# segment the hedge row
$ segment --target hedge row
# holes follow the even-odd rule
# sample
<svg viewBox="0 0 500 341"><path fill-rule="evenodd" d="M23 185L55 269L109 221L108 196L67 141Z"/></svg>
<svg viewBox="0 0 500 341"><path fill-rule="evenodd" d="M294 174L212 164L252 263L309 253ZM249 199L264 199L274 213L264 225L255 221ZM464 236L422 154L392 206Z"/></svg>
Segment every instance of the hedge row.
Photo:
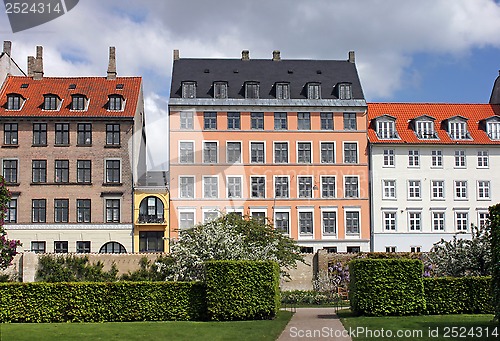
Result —
<svg viewBox="0 0 500 341"><path fill-rule="evenodd" d="M490 289L491 283L491 277L460 277L456 278L448 277L440 277L436 278L424 278L424 286L426 305L426 310L428 314L455 314L470 313L474 314L489 313L493 313L492 298Z"/></svg>
<svg viewBox="0 0 500 341"><path fill-rule="evenodd" d="M493 305L495 316L495 318L498 322L500 319L500 204L489 206L489 215L491 231L492 263L492 281L491 285L493 298Z"/></svg>

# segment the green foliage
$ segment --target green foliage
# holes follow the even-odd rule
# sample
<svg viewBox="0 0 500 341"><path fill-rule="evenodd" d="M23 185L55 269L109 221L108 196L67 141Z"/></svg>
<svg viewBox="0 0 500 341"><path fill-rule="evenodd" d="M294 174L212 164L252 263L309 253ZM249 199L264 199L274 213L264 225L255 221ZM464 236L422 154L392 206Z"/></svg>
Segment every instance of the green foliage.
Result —
<svg viewBox="0 0 500 341"><path fill-rule="evenodd" d="M338 294L335 292L320 292L312 290L294 290L292 291L285 291L281 292L281 303L286 304L291 304L318 305L333 304L338 302Z"/></svg>
<svg viewBox="0 0 500 341"><path fill-rule="evenodd" d="M275 317L280 307L279 274L279 265L273 261L208 261L206 265L207 310L209 319L218 321L229 320L260 319L269 319Z"/></svg>
<svg viewBox="0 0 500 341"><path fill-rule="evenodd" d="M140 260L140 269L132 272L129 271L128 273L121 276L121 280L134 281L164 281L167 276L167 274L163 271L170 268L169 266L173 261L172 257L168 255L160 256L153 262L149 261L147 257L142 257Z"/></svg>
<svg viewBox="0 0 500 341"><path fill-rule="evenodd" d="M112 268L107 272L103 270L104 264L100 261L93 264L89 264L89 260L87 256L82 257L70 255L42 255L39 259L39 267L37 273L37 280L44 282L105 282L116 281L118 270L115 264L113 264Z"/></svg>
<svg viewBox="0 0 500 341"><path fill-rule="evenodd" d="M493 313L491 290L490 292L491 277L459 277L455 278L449 277L424 278L424 288L426 304L426 309L428 314L438 314L489 313Z"/></svg>
<svg viewBox="0 0 500 341"><path fill-rule="evenodd" d="M14 257L17 253L17 247L22 245L19 240L9 240L3 227L5 218L7 211L8 204L11 198L11 194L5 185L4 179L0 174L0 270L5 269L10 266L12 261Z"/></svg>
<svg viewBox="0 0 500 341"><path fill-rule="evenodd" d="M34 322L38 323L53 322L96 322L119 321L153 321L176 320L200 320L204 318L206 310L205 299L205 288L203 284L198 282L125 282L101 283L81 283L16 283L0 284L0 322Z"/></svg>
<svg viewBox="0 0 500 341"><path fill-rule="evenodd" d="M349 262L350 276L350 290L349 295L351 308L356 314L373 315L379 316L384 315L403 315L418 314L423 312L425 308L424 290L422 277L423 269L423 264L420 260L402 259L356 259Z"/></svg>
<svg viewBox="0 0 500 341"><path fill-rule="evenodd" d="M489 220L491 232L491 243L492 265L492 280L491 284L493 299L493 304L495 315L495 319L500 322L500 204L498 204L493 206L489 207Z"/></svg>

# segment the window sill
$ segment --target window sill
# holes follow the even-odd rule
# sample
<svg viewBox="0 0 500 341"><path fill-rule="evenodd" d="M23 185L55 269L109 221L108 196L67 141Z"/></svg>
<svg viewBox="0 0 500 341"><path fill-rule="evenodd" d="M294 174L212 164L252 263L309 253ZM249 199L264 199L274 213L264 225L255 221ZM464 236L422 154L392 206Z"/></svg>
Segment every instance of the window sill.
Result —
<svg viewBox="0 0 500 341"><path fill-rule="evenodd" d="M9 187L16 187L20 186L20 183L13 183L5 182L5 185Z"/></svg>
<svg viewBox="0 0 500 341"><path fill-rule="evenodd" d="M3 148L10 148L15 149L13 148L17 148L20 146L17 144L10 144L12 145L6 144L4 144L0 147Z"/></svg>
<svg viewBox="0 0 500 341"><path fill-rule="evenodd" d="M54 147L68 147L71 145L69 144L54 144Z"/></svg>
<svg viewBox="0 0 500 341"><path fill-rule="evenodd" d="M123 183L102 183L102 186L109 187L119 187L123 186Z"/></svg>
<svg viewBox="0 0 500 341"><path fill-rule="evenodd" d="M45 144L32 144L31 147L46 147L49 145Z"/></svg>
<svg viewBox="0 0 500 341"><path fill-rule="evenodd" d="M104 147L104 148L108 148L115 149L121 148L121 145L110 145L106 144Z"/></svg>
<svg viewBox="0 0 500 341"><path fill-rule="evenodd" d="M55 185L60 186L60 185L67 186L73 185L82 186L92 186L92 183L74 182L32 182L31 181L30 186L51 186Z"/></svg>
<svg viewBox="0 0 500 341"><path fill-rule="evenodd" d="M92 144L78 144L75 146L80 147L92 147Z"/></svg>

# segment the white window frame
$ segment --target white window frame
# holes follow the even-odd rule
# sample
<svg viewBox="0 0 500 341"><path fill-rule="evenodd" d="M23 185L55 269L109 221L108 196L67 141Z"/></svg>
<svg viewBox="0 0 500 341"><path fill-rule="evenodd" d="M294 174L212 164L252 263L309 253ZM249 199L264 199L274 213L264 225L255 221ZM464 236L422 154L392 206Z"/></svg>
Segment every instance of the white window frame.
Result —
<svg viewBox="0 0 500 341"><path fill-rule="evenodd" d="M297 230L299 240L308 239L314 239L315 231L315 214L314 207L298 207L297 210L297 226L298 232ZM312 232L310 233L303 233L301 232L300 219L300 214L302 213L310 213L311 215L311 228Z"/></svg>
<svg viewBox="0 0 500 341"><path fill-rule="evenodd" d="M179 114L179 129L182 130L193 130L194 128L194 111L180 111ZM183 127L183 120L187 120L185 122L186 127ZM184 118L183 115L186 115Z"/></svg>
<svg viewBox="0 0 500 341"><path fill-rule="evenodd" d="M290 162L290 145L289 141L273 141L273 159L272 157L273 164L289 164ZM287 162L276 162L276 144L279 144L286 144L287 148Z"/></svg>
<svg viewBox="0 0 500 341"><path fill-rule="evenodd" d="M312 164L314 159L313 150L313 145L312 141L296 141L296 163L299 164ZM299 161L299 144L309 144L310 148L310 158L309 162Z"/></svg>
<svg viewBox="0 0 500 341"><path fill-rule="evenodd" d="M243 176L239 175L227 175L226 178L226 197L229 199L238 199L243 198ZM230 178L240 179L239 188L239 192L240 190L239 196L230 196L229 193L230 188L229 185Z"/></svg>
<svg viewBox="0 0 500 341"><path fill-rule="evenodd" d="M469 213L468 211L458 210L454 212L455 227L455 231L458 232L465 232L469 231ZM465 223L466 228L465 229L461 228L459 228L460 226L463 222L463 217L460 217L459 219L459 215L461 215L464 214L466 215L466 219ZM459 222L459 221L461 221L460 225Z"/></svg>
<svg viewBox="0 0 500 341"><path fill-rule="evenodd" d="M202 179L202 184L203 198L206 199L218 199L219 197L219 179L218 175L214 175L216 176L203 176ZM205 181L207 179L215 179L216 181L216 192L215 196L206 196L206 185L207 185ZM212 183L211 186L213 185Z"/></svg>
<svg viewBox="0 0 500 341"><path fill-rule="evenodd" d="M431 210L431 231L437 233L446 231L446 214L445 210ZM435 229L435 223L436 221L440 223L440 225L442 221L442 229ZM442 215L442 219L441 217L437 217L434 215L439 215L437 214Z"/></svg>
<svg viewBox="0 0 500 341"><path fill-rule="evenodd" d="M353 198L360 198L360 182L359 178L361 178L357 175L344 175L343 178L343 197L352 199ZM357 195L355 196L346 196L346 178L349 177L357 178Z"/></svg>
<svg viewBox="0 0 500 341"><path fill-rule="evenodd" d="M291 190L290 176L288 175L273 175L273 198L280 199L288 199L291 197L290 188ZM285 197L276 197L276 178L279 178L287 178L287 196Z"/></svg>
<svg viewBox="0 0 500 341"><path fill-rule="evenodd" d="M469 139L469 136L467 126L467 122L462 120L455 119L448 122L448 133L451 139L454 140L460 140Z"/></svg>
<svg viewBox="0 0 500 341"><path fill-rule="evenodd" d="M477 168L486 169L490 168L489 167L489 151L487 150L478 150L477 153Z"/></svg>
<svg viewBox="0 0 500 341"><path fill-rule="evenodd" d="M321 192L320 196L321 198L330 199L337 198L337 193L338 187L337 176L335 175L321 175L320 178L320 187ZM323 184L324 186L323 179L325 178L334 178L334 187L335 185L334 192L334 196L332 197L327 197L323 196Z"/></svg>
<svg viewBox="0 0 500 341"><path fill-rule="evenodd" d="M250 140L248 145L249 151L249 158L248 163L251 164L266 164L267 157L266 156L267 152L266 141L256 141L252 140L251 142ZM252 144L254 144L254 143L263 145L263 162L252 162Z"/></svg>
<svg viewBox="0 0 500 341"><path fill-rule="evenodd" d="M422 198L422 191L421 180L415 179L409 179L407 182L407 196L408 200L421 200ZM414 192L415 193L419 195L417 195L411 196L412 190L413 188Z"/></svg>
<svg viewBox="0 0 500 341"><path fill-rule="evenodd" d="M345 235L351 237L358 237L361 235L362 227L362 221L361 208L359 207L344 207L343 217L344 223ZM350 212L357 212L358 214L358 232L356 233L349 233L347 230L347 213L349 213Z"/></svg>
<svg viewBox="0 0 500 341"><path fill-rule="evenodd" d="M338 209L335 205L330 207L321 207L320 210L321 228L321 232L322 238L327 239L336 239L338 238L339 230L338 232L339 224L339 220ZM324 213L334 213L335 215L335 232L333 233L327 233L325 232L325 228L323 216Z"/></svg>
<svg viewBox="0 0 500 341"><path fill-rule="evenodd" d="M397 216L397 210L386 210L382 211L382 224L383 230L385 233L392 232L396 232L398 231ZM388 226L388 222L389 224L389 229Z"/></svg>
<svg viewBox="0 0 500 341"><path fill-rule="evenodd" d="M342 163L345 164L351 165L352 164L358 164L360 163L359 154L359 145L358 141L343 141L342 144ZM345 149L345 145L348 144L356 144L356 162L345 162L346 160Z"/></svg>
<svg viewBox="0 0 500 341"><path fill-rule="evenodd" d="M196 198L196 177L193 175L183 175L178 177L178 182L179 186L178 193L178 197L182 199L192 199ZM193 196L191 197L182 196L182 178L192 178L193 180Z"/></svg>
<svg viewBox="0 0 500 341"><path fill-rule="evenodd" d="M262 199L267 198L267 177L264 175L252 175L250 176L249 187L249 197L253 199ZM264 196L262 197L253 197L252 194L252 178L264 178Z"/></svg>
<svg viewBox="0 0 500 341"><path fill-rule="evenodd" d="M414 210L408 210L408 232L421 232L422 230L422 211L420 210L416 210L412 209ZM412 221L418 221L418 229L412 229ZM418 220L411 216L415 214L418 214Z"/></svg>
<svg viewBox="0 0 500 341"><path fill-rule="evenodd" d="M393 149L384 149L382 154L383 163L383 167L394 168L395 166L395 150Z"/></svg>
<svg viewBox="0 0 500 341"><path fill-rule="evenodd" d="M430 187L431 185L430 192L430 199L433 200L445 200L445 180L433 179L431 180L430 181ZM442 196L434 196L434 189L437 189L437 193L441 192L439 191L440 187L441 189ZM440 185L441 183L441 187Z"/></svg>
<svg viewBox="0 0 500 341"><path fill-rule="evenodd" d="M314 188L315 184L314 181L314 177L311 175L300 175L298 176L297 177L297 182L296 180L297 186L297 198L302 199L312 199L315 197L314 192ZM310 188L311 196L309 197L301 197L300 194L300 184L299 178L309 178L311 181L311 190Z"/></svg>
<svg viewBox="0 0 500 341"><path fill-rule="evenodd" d="M235 141L229 140L227 141L226 142L226 163L233 164L240 164L242 163L243 145L242 141ZM229 144L232 143L238 143L240 146L239 161L235 162L229 161Z"/></svg>
<svg viewBox="0 0 500 341"><path fill-rule="evenodd" d="M481 226L484 220L484 223L486 223L488 219L489 214L488 210L481 209L477 210L477 226L480 227L482 227Z"/></svg>
<svg viewBox="0 0 500 341"><path fill-rule="evenodd" d="M459 149L461 150L455 150L454 153L454 168L466 168L467 166L466 155L466 151L463 149ZM458 166L457 164L458 162Z"/></svg>
<svg viewBox="0 0 500 341"><path fill-rule="evenodd" d="M320 141L319 144L320 162L322 164L335 164L336 162L336 142L334 141ZM323 162L323 147L322 149L323 144L333 144L333 161L331 162Z"/></svg>
<svg viewBox="0 0 500 341"><path fill-rule="evenodd" d="M479 180L476 182L477 192L477 200L491 200L491 181L487 180ZM488 196L484 196L485 190L487 195ZM482 185L486 184L487 186L485 187ZM483 195L480 194L483 193Z"/></svg>
<svg viewBox="0 0 500 341"><path fill-rule="evenodd" d="M197 208L191 207L187 208L177 208L178 216L178 229L188 229L193 227L197 224L196 209ZM181 218L183 213L192 213L193 217L193 226L191 227L182 227L182 220Z"/></svg>
<svg viewBox="0 0 500 341"><path fill-rule="evenodd" d="M487 133L488 135L491 140L499 140L500 138L500 122L496 121L492 121L494 122L487 122Z"/></svg>
<svg viewBox="0 0 500 341"><path fill-rule="evenodd" d="M438 137L435 135L434 122L430 120L419 120L415 122L415 132L418 138L421 139L435 139Z"/></svg>
<svg viewBox="0 0 500 341"><path fill-rule="evenodd" d="M203 223L206 223L216 219L219 217L220 217L220 210L216 207L203 207L202 210L202 215ZM212 219L207 219L207 215L214 215L216 216Z"/></svg>
<svg viewBox="0 0 500 341"><path fill-rule="evenodd" d="M396 179L382 179L382 199L394 200L397 199L397 188L396 183L397 183ZM392 187L394 195L392 196L388 196L386 190L387 189L389 189L389 191Z"/></svg>
<svg viewBox="0 0 500 341"><path fill-rule="evenodd" d="M284 208L277 207L273 208L273 225L275 229L277 229L276 224L276 217L277 213L287 213L288 215L288 232L283 234L289 236L290 236L292 227L291 226L291 209L289 208Z"/></svg>
<svg viewBox="0 0 500 341"><path fill-rule="evenodd" d="M104 161L104 183L107 184L121 184L123 180L122 174L123 170L123 163L121 158L105 158ZM107 161L119 161L120 168L119 171L119 181L117 182L108 182L107 175Z"/></svg>
<svg viewBox="0 0 500 341"><path fill-rule="evenodd" d="M454 180L454 199L457 200L468 200L468 181L466 180ZM465 188L465 196L458 196L457 194L457 190L460 186L460 188ZM463 186L461 185L465 184L465 186ZM462 193L462 189L460 192Z"/></svg>
<svg viewBox="0 0 500 341"><path fill-rule="evenodd" d="M393 139L398 139L398 137L396 129L396 125L394 120L390 120L384 119L386 120L377 120L377 134L379 139L384 139L388 140Z"/></svg>
<svg viewBox="0 0 500 341"><path fill-rule="evenodd" d="M408 150L408 167L411 168L420 168L420 151L417 149L410 149L412 150Z"/></svg>
<svg viewBox="0 0 500 341"><path fill-rule="evenodd" d="M195 146L195 141L193 140L179 140L178 142L178 146L179 164L194 164L195 162L195 153L196 155ZM181 145L184 143L190 143L192 146L192 161L190 162L182 162L182 155L181 150L182 152Z"/></svg>
<svg viewBox="0 0 500 341"><path fill-rule="evenodd" d="M219 141L217 140L203 140L202 143L202 163L205 164L218 164L219 162L220 155L219 150ZM207 143L216 143L216 161L214 162L205 162L205 144Z"/></svg>
<svg viewBox="0 0 500 341"><path fill-rule="evenodd" d="M441 150L432 150L431 153L431 168L443 168L444 161L443 156L443 151Z"/></svg>

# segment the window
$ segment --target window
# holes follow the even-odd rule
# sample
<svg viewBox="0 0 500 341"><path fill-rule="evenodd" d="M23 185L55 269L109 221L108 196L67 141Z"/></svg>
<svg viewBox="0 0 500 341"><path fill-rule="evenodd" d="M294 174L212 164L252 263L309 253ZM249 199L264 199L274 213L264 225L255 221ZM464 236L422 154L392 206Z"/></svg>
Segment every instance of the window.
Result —
<svg viewBox="0 0 500 341"><path fill-rule="evenodd" d="M183 229L190 228L194 226L194 217L195 213L190 211L181 211L179 214L179 228Z"/></svg>
<svg viewBox="0 0 500 341"><path fill-rule="evenodd" d="M251 163L264 163L265 161L264 143L262 142L252 142L250 143L251 147Z"/></svg>
<svg viewBox="0 0 500 341"><path fill-rule="evenodd" d="M45 253L46 251L46 242L44 241L32 241L31 244L31 251L37 253Z"/></svg>
<svg viewBox="0 0 500 341"><path fill-rule="evenodd" d="M417 121L416 124L416 134L419 139L433 139L437 138L437 135L434 129L434 122L432 121L423 120L421 121Z"/></svg>
<svg viewBox="0 0 500 341"><path fill-rule="evenodd" d="M349 253L360 253L360 247L348 246L346 248L346 252Z"/></svg>
<svg viewBox="0 0 500 341"><path fill-rule="evenodd" d="M112 183L115 184L119 184L121 181L120 170L121 172L121 161L119 160L105 160L106 168L106 181L104 181L108 184Z"/></svg>
<svg viewBox="0 0 500 341"><path fill-rule="evenodd" d="M288 177L282 176L276 176L274 180L275 180L275 198L288 198L289 196L289 182Z"/></svg>
<svg viewBox="0 0 500 341"><path fill-rule="evenodd" d="M77 222L80 223L90 223L91 221L91 200L89 199L77 199Z"/></svg>
<svg viewBox="0 0 500 341"><path fill-rule="evenodd" d="M18 161L16 160L3 160L3 177L6 183L14 184L18 182Z"/></svg>
<svg viewBox="0 0 500 341"><path fill-rule="evenodd" d="M313 233L313 212L299 212L299 230L301 235L312 235Z"/></svg>
<svg viewBox="0 0 500 341"><path fill-rule="evenodd" d="M321 88L319 83L309 83L307 87L307 95L308 99L320 99L321 97Z"/></svg>
<svg viewBox="0 0 500 341"><path fill-rule="evenodd" d="M264 130L264 114L259 112L252 112L251 115L251 129L254 130Z"/></svg>
<svg viewBox="0 0 500 341"><path fill-rule="evenodd" d="M241 124L240 113L238 112L231 112L227 113L227 129L234 130L239 130L241 129L240 122Z"/></svg>
<svg viewBox="0 0 500 341"><path fill-rule="evenodd" d="M120 199L106 199L105 204L106 202L106 222L109 223L119 223L120 221Z"/></svg>
<svg viewBox="0 0 500 341"><path fill-rule="evenodd" d="M43 146L47 145L47 124L43 123L34 123L33 126L33 145L38 146Z"/></svg>
<svg viewBox="0 0 500 341"><path fill-rule="evenodd" d="M35 183L46 183L47 165L47 161L45 160L33 160L32 163L32 182Z"/></svg>
<svg viewBox="0 0 500 341"><path fill-rule="evenodd" d="M242 196L242 181L241 177L236 177L230 176L228 177L227 178L227 197L230 198L241 198Z"/></svg>
<svg viewBox="0 0 500 341"><path fill-rule="evenodd" d="M187 130L192 129L194 128L193 113L192 111L181 111L180 114L180 129L183 130Z"/></svg>
<svg viewBox="0 0 500 341"><path fill-rule="evenodd" d="M43 109L46 110L57 110L58 105L57 104L58 100L57 96L53 95L44 95L44 105Z"/></svg>
<svg viewBox="0 0 500 341"><path fill-rule="evenodd" d="M444 212L432 212L432 227L434 231L444 231L445 221L445 216Z"/></svg>
<svg viewBox="0 0 500 341"><path fill-rule="evenodd" d="M69 200L67 199L55 199L54 202L54 222L57 223L67 223L69 220Z"/></svg>
<svg viewBox="0 0 500 341"><path fill-rule="evenodd" d="M432 149L431 154L432 167L443 167L443 155L441 150L433 150Z"/></svg>
<svg viewBox="0 0 500 341"><path fill-rule="evenodd" d="M411 167L418 167L420 166L419 157L419 151L417 150L409 150L408 153L408 166Z"/></svg>
<svg viewBox="0 0 500 341"><path fill-rule="evenodd" d="M217 142L203 142L203 162L206 163L217 163L218 159L217 154Z"/></svg>
<svg viewBox="0 0 500 341"><path fill-rule="evenodd" d="M334 146L335 146L333 142L322 142L320 143L321 153L321 163L335 163L335 157Z"/></svg>
<svg viewBox="0 0 500 341"><path fill-rule="evenodd" d="M259 97L259 83L255 82L246 82L245 85L245 98L250 99L258 99Z"/></svg>
<svg viewBox="0 0 500 341"><path fill-rule="evenodd" d="M431 183L431 199L435 199L433 200L440 199L444 199L444 181L442 180L432 180Z"/></svg>
<svg viewBox="0 0 500 341"><path fill-rule="evenodd" d="M79 123L77 126L77 145L91 145L92 143L92 124L88 123Z"/></svg>
<svg viewBox="0 0 500 341"><path fill-rule="evenodd" d="M126 250L123 245L117 242L107 242L100 248L99 253L126 253Z"/></svg>
<svg viewBox="0 0 500 341"><path fill-rule="evenodd" d="M409 222L409 230L412 231L420 231L421 229L421 212L409 212L409 218L408 216Z"/></svg>
<svg viewBox="0 0 500 341"><path fill-rule="evenodd" d="M356 163L358 162L357 151L357 143L351 143L345 142L344 145L344 163Z"/></svg>
<svg viewBox="0 0 500 341"><path fill-rule="evenodd" d="M345 189L344 194L345 192L345 198L357 198L359 197L358 186L358 177L356 176L347 176L344 178L345 186L344 184Z"/></svg>
<svg viewBox="0 0 500 341"><path fill-rule="evenodd" d="M338 98L341 99L347 100L352 98L352 89L351 84L347 83L342 83L338 85Z"/></svg>
<svg viewBox="0 0 500 341"><path fill-rule="evenodd" d="M163 203L159 198L152 196L148 196L141 201L139 209L139 223L164 223L164 207Z"/></svg>
<svg viewBox="0 0 500 341"><path fill-rule="evenodd" d="M58 183L68 183L69 181L69 160L55 160L55 182Z"/></svg>
<svg viewBox="0 0 500 341"><path fill-rule="evenodd" d="M16 94L11 94L7 95L7 110L20 110L22 103L22 98L20 95Z"/></svg>
<svg viewBox="0 0 500 341"><path fill-rule="evenodd" d="M7 223L16 223L17 221L17 199L15 198L11 198L11 200L6 204L7 208L7 213L6 211L4 221Z"/></svg>
<svg viewBox="0 0 500 341"><path fill-rule="evenodd" d="M395 247L397 246L386 246L385 248L385 252L388 253L395 253L397 248Z"/></svg>
<svg viewBox="0 0 500 341"><path fill-rule="evenodd" d="M46 199L33 199L32 202L32 222L35 223L45 223L46 221Z"/></svg>
<svg viewBox="0 0 500 341"><path fill-rule="evenodd" d="M69 124L67 123L56 123L55 126L55 144L58 145L69 145Z"/></svg>
<svg viewBox="0 0 500 341"><path fill-rule="evenodd" d="M90 248L91 242L89 241L77 241L76 244L76 252L79 253L90 253L91 251L91 246Z"/></svg>
<svg viewBox="0 0 500 341"><path fill-rule="evenodd" d="M386 199L396 199L396 180L382 180L383 188L383 198Z"/></svg>
<svg viewBox="0 0 500 341"><path fill-rule="evenodd" d="M321 129L322 130L333 130L334 128L333 117L333 113L320 113Z"/></svg>
<svg viewBox="0 0 500 341"><path fill-rule="evenodd" d="M91 183L91 160L77 160L77 183Z"/></svg>
<svg viewBox="0 0 500 341"><path fill-rule="evenodd" d="M5 123L4 126L4 144L7 145L18 145L18 124L16 123Z"/></svg>
<svg viewBox="0 0 500 341"><path fill-rule="evenodd" d="M485 199L487 200L491 199L490 194L490 181L478 181L477 184L477 191L478 199Z"/></svg>
<svg viewBox="0 0 500 341"><path fill-rule="evenodd" d="M182 198L194 198L194 177L188 176L182 176L184 177L180 177L180 191L179 196Z"/></svg>
<svg viewBox="0 0 500 341"><path fill-rule="evenodd" d="M489 215L487 211L478 211L478 227L482 227L487 225L489 220Z"/></svg>
<svg viewBox="0 0 500 341"><path fill-rule="evenodd" d="M467 231L468 229L468 212L455 212L455 216L456 230L459 231Z"/></svg>
<svg viewBox="0 0 500 341"><path fill-rule="evenodd" d="M408 180L408 199L420 199L421 197L421 184L420 180Z"/></svg>
<svg viewBox="0 0 500 341"><path fill-rule="evenodd" d="M215 112L205 112L204 115L204 129L209 130L216 130L217 128L217 113Z"/></svg>
<svg viewBox="0 0 500 341"><path fill-rule="evenodd" d="M188 81L184 81L186 82L182 82L182 98L196 98L196 82Z"/></svg>
<svg viewBox="0 0 500 341"><path fill-rule="evenodd" d="M275 87L276 91L276 99L289 99L290 97L289 84L287 83L276 83Z"/></svg>
<svg viewBox="0 0 500 341"><path fill-rule="evenodd" d="M179 163L194 163L194 142L180 141L179 144Z"/></svg>
<svg viewBox="0 0 500 341"><path fill-rule="evenodd" d="M466 122L460 121L449 121L448 124L448 130L450 138L456 140L464 139L468 139L470 137L468 132L467 130L467 126Z"/></svg>
<svg viewBox="0 0 500 341"><path fill-rule="evenodd" d="M285 234L289 234L289 213L287 212L276 212L275 215L275 219L274 224L276 229L283 232Z"/></svg>
<svg viewBox="0 0 500 341"><path fill-rule="evenodd" d="M311 143L309 142L299 142L297 145L297 162L300 163L311 163L312 161L311 148Z"/></svg>
<svg viewBox="0 0 500 341"><path fill-rule="evenodd" d="M463 150L458 150L454 152L455 162L455 168L465 168L466 166L466 162L465 151Z"/></svg>
<svg viewBox="0 0 500 341"><path fill-rule="evenodd" d="M68 253L68 241L54 241L54 252L57 253Z"/></svg>
<svg viewBox="0 0 500 341"><path fill-rule="evenodd" d="M384 212L383 215L383 220L384 230L387 231L396 231L396 212Z"/></svg>
<svg viewBox="0 0 500 341"><path fill-rule="evenodd" d="M108 106L108 110L113 111L122 111L123 109L123 105L124 101L122 96L118 95L110 95L109 98Z"/></svg>
<svg viewBox="0 0 500 341"><path fill-rule="evenodd" d="M288 163L288 143L286 142L275 142L274 145L274 163Z"/></svg>
<svg viewBox="0 0 500 341"><path fill-rule="evenodd" d="M467 181L454 181L455 185L455 199L467 199Z"/></svg>
<svg viewBox="0 0 500 341"><path fill-rule="evenodd" d="M336 213L335 211L324 211L323 210L322 215L323 234L328 235L335 235L337 230L336 229L337 221L336 223L337 218Z"/></svg>
<svg viewBox="0 0 500 341"><path fill-rule="evenodd" d="M421 246L411 246L410 248L410 252L413 253L420 253L421 251Z"/></svg>
<svg viewBox="0 0 500 341"><path fill-rule="evenodd" d="M213 210L209 211L204 211L203 214L203 219L204 223L206 223L214 220L218 218L219 214L217 211Z"/></svg>
<svg viewBox="0 0 500 341"><path fill-rule="evenodd" d="M393 149L384 149L383 152L383 165L386 167L394 167L395 165L395 153Z"/></svg>
<svg viewBox="0 0 500 341"><path fill-rule="evenodd" d="M106 145L111 146L109 145L115 146L119 146L120 144L120 125L118 124L106 124Z"/></svg>
<svg viewBox="0 0 500 341"><path fill-rule="evenodd" d="M477 167L480 168L488 168L489 166L489 155L487 150L479 150L477 153Z"/></svg>
<svg viewBox="0 0 500 341"><path fill-rule="evenodd" d="M251 197L254 198L265 198L265 177L263 176L252 176L251 179Z"/></svg>
<svg viewBox="0 0 500 341"><path fill-rule="evenodd" d="M298 121L298 130L311 130L311 124L310 117L310 113L299 112L297 115Z"/></svg>
<svg viewBox="0 0 500 341"><path fill-rule="evenodd" d="M488 122L487 125L487 133L489 137L493 140L497 140L500 139L500 122Z"/></svg>
<svg viewBox="0 0 500 341"><path fill-rule="evenodd" d="M236 163L241 163L241 142L227 142L227 156L226 154L227 163L233 164Z"/></svg>
<svg viewBox="0 0 500 341"><path fill-rule="evenodd" d="M74 110L85 110L85 96L81 95L72 95L72 104L71 109Z"/></svg>
<svg viewBox="0 0 500 341"><path fill-rule="evenodd" d="M381 139L393 139L398 138L398 137L395 126L395 121L383 120L377 120L377 136Z"/></svg>
<svg viewBox="0 0 500 341"><path fill-rule="evenodd" d="M140 231L139 234L139 252L164 252L164 231Z"/></svg>
<svg viewBox="0 0 500 341"><path fill-rule="evenodd" d="M288 129L287 124L287 113L285 112L277 112L279 113L274 113L274 129L277 130L286 130Z"/></svg>
<svg viewBox="0 0 500 341"><path fill-rule="evenodd" d="M336 196L336 181L335 176L322 176L321 179L322 194L322 198L335 198Z"/></svg>
<svg viewBox="0 0 500 341"><path fill-rule="evenodd" d="M346 233L349 234L359 234L360 229L359 212L360 211L347 211L345 212L346 226Z"/></svg>
<svg viewBox="0 0 500 341"><path fill-rule="evenodd" d="M214 98L219 99L224 99L228 97L227 94L227 83L225 82L214 82Z"/></svg>
<svg viewBox="0 0 500 341"><path fill-rule="evenodd" d="M262 223L266 223L266 212L264 211L252 211L251 214L251 218L254 220L258 221Z"/></svg>
<svg viewBox="0 0 500 341"><path fill-rule="evenodd" d="M301 198L312 198L313 196L312 192L313 188L313 186L312 181L313 183L312 177L299 176L298 179L298 197Z"/></svg>
<svg viewBox="0 0 500 341"><path fill-rule="evenodd" d="M216 177L203 177L203 189L204 193L203 197L206 198L218 198L218 178Z"/></svg>
<svg viewBox="0 0 500 341"><path fill-rule="evenodd" d="M344 113L343 116L344 130L357 130L356 115L355 113Z"/></svg>

